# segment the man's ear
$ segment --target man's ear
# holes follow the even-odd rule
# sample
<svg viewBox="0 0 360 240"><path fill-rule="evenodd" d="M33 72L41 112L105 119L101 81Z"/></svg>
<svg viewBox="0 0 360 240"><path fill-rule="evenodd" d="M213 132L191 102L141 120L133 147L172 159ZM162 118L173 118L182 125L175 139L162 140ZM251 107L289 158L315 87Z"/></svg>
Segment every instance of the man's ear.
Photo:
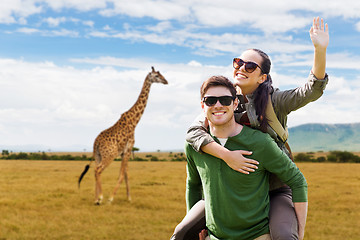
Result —
<svg viewBox="0 0 360 240"><path fill-rule="evenodd" d="M201 107L204 111L204 103L205 102L201 101Z"/></svg>
<svg viewBox="0 0 360 240"><path fill-rule="evenodd" d="M239 99L236 97L234 101L234 109L237 109L239 103Z"/></svg>

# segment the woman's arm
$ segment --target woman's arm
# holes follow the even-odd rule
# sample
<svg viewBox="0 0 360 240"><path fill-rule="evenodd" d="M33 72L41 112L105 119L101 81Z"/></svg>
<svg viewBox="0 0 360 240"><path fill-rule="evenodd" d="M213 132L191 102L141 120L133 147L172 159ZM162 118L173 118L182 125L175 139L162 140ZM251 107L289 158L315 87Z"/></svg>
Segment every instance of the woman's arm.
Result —
<svg viewBox="0 0 360 240"><path fill-rule="evenodd" d="M186 135L186 141L192 146L195 151L199 152L202 150L201 147L209 143L214 142L214 140L208 132L208 124L207 120L203 114L200 114L194 121L189 128Z"/></svg>
<svg viewBox="0 0 360 240"><path fill-rule="evenodd" d="M326 23L324 27L324 22L322 18L320 24L319 17L313 19L313 25L309 31L311 40L312 40L314 47L314 61L312 69L313 74L314 74L317 79L325 79L326 57L326 50L329 43L329 35L328 26Z"/></svg>
<svg viewBox="0 0 360 240"><path fill-rule="evenodd" d="M245 174L249 174L249 172L254 172L257 167L258 169L257 164L259 164L256 160L245 158L244 155L251 155L252 153L253 152L245 151L241 150L231 151L214 141L208 144L201 147L201 150L206 153L224 160L228 165L230 167L234 170Z"/></svg>
<svg viewBox="0 0 360 240"><path fill-rule="evenodd" d="M277 116L282 115L286 116L292 111L294 111L321 97L326 86L328 81L328 77L325 72L326 64L326 50L329 42L329 38L328 27L326 23L325 26L322 18L320 23L319 17L313 19L313 25L309 31L311 40L312 40L314 47L314 60L311 73L309 76L308 82L303 86L294 89L282 91L276 90L272 96L273 103L275 112L276 112Z"/></svg>
<svg viewBox="0 0 360 240"><path fill-rule="evenodd" d="M244 155L250 155L253 153L246 151L239 150L237 151L230 151L216 142L207 131L208 126L206 118L201 114L192 124L188 130L186 136L186 140L193 148L195 150L199 152L202 151L211 155L219 158L224 160L228 165L230 167L236 171L246 174L249 174L249 172L254 172L257 167L258 162L252 159L245 158Z"/></svg>

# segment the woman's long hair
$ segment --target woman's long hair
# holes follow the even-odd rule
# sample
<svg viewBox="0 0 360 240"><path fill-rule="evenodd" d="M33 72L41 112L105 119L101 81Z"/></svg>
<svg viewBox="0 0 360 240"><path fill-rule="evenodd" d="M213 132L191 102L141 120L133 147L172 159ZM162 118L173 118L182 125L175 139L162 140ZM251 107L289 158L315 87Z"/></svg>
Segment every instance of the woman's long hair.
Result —
<svg viewBox="0 0 360 240"><path fill-rule="evenodd" d="M266 132L268 123L268 119L267 119L265 114L266 110L266 107L268 103L269 97L268 97L271 91L272 87L272 80L270 74L271 62L269 57L266 53L261 50L257 49L250 49L256 52L262 57L262 61L261 65L262 73L267 75L267 79L262 83L258 86L258 87L254 92L255 109L257 114L260 125L260 130L264 132Z"/></svg>

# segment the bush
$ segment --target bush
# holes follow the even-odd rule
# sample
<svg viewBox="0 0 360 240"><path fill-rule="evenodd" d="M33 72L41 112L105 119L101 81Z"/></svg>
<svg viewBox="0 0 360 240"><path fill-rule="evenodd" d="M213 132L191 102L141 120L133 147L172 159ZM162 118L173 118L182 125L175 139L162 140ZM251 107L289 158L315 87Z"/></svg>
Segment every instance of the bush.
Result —
<svg viewBox="0 0 360 240"><path fill-rule="evenodd" d="M313 157L308 154L302 153L300 153L296 155L294 159L297 162L314 162L314 161Z"/></svg>
<svg viewBox="0 0 360 240"><path fill-rule="evenodd" d="M186 161L186 158L184 157L175 157L177 158L172 158L171 161L179 162L182 161Z"/></svg>
<svg viewBox="0 0 360 240"><path fill-rule="evenodd" d="M9 155L9 151L7 150L2 150L2 155Z"/></svg>
<svg viewBox="0 0 360 240"><path fill-rule="evenodd" d="M325 162L326 161L326 157L320 156L322 157L319 157L315 160L318 162Z"/></svg>
<svg viewBox="0 0 360 240"><path fill-rule="evenodd" d="M360 157L350 152L344 151L331 151L329 155L328 156L328 161L335 162L343 163L352 162L360 162Z"/></svg>
<svg viewBox="0 0 360 240"><path fill-rule="evenodd" d="M132 161L150 161L147 159L142 158L138 157L136 157L132 159L129 160Z"/></svg>

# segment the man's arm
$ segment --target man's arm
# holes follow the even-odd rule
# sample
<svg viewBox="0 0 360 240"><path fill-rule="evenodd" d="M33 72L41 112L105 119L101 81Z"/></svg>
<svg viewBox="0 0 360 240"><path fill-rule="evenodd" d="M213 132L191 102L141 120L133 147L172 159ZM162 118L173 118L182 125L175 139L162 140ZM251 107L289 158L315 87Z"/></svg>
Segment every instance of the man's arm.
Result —
<svg viewBox="0 0 360 240"><path fill-rule="evenodd" d="M185 148L185 152L187 160L187 164L186 168L187 172L186 187L186 199L187 211L189 211L198 201L202 199L202 190L201 179L198 171L197 170L194 160L192 158L192 154L195 150L188 144L186 144Z"/></svg>
<svg viewBox="0 0 360 240"><path fill-rule="evenodd" d="M263 152L266 153L266 161L263 161L266 170L275 174L285 183L291 188L292 192L292 200L294 203L295 212L298 220L298 227L299 239L302 240L304 235L307 213L308 202L307 201L307 185L306 180L304 176L295 164L286 154L279 149L274 141L269 137L271 136L266 136L265 141L263 144L264 147Z"/></svg>
<svg viewBox="0 0 360 240"><path fill-rule="evenodd" d="M298 228L299 240L302 240L304 237L305 228L307 215L308 207L308 202L295 202L294 205L295 211L298 221Z"/></svg>

